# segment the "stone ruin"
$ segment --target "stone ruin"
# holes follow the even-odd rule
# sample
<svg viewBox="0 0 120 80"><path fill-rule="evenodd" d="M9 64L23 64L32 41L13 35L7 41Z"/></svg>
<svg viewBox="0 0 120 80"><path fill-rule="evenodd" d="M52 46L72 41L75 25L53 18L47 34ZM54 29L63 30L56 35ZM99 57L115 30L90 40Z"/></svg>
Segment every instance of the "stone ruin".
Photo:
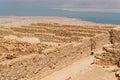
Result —
<svg viewBox="0 0 120 80"><path fill-rule="evenodd" d="M119 62L120 64L120 28L116 28L114 29L113 29L109 31L110 35L110 44L107 44L103 46L103 51L97 54L96 53L95 60L94 62L97 64L102 65L118 65L119 68L120 66Z"/></svg>
<svg viewBox="0 0 120 80"><path fill-rule="evenodd" d="M95 58L94 63L102 65L114 65L118 62L119 54L119 46L120 38L119 33L120 35L120 29L115 29L115 26L103 26L105 25L100 26L88 25L89 26L81 25L63 25L56 23L33 23L32 25L26 26L17 27L13 26L9 27L1 27L0 30L0 76L1 80L15 80L27 78L31 78L37 74L39 74L40 78L41 78L51 73L76 61L76 60L80 60L80 59L91 55L91 53L93 50L95 54ZM113 48L114 46L114 50L113 52Z"/></svg>

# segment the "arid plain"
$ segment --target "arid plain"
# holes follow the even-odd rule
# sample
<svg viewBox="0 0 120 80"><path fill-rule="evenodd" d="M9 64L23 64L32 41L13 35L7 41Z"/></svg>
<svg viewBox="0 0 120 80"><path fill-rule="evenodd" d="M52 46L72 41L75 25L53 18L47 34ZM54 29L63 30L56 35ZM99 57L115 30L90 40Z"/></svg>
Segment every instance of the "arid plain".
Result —
<svg viewBox="0 0 120 80"><path fill-rule="evenodd" d="M0 17L0 72L0 80L119 80L118 77L120 77L119 72L116 78L115 74L120 71L119 70L120 64L120 25L100 24L96 24L96 23L79 20L72 18L55 17L43 16L35 16L37 17L29 16L30 17L23 16L19 17L13 16L9 17L5 16L7 17Z"/></svg>

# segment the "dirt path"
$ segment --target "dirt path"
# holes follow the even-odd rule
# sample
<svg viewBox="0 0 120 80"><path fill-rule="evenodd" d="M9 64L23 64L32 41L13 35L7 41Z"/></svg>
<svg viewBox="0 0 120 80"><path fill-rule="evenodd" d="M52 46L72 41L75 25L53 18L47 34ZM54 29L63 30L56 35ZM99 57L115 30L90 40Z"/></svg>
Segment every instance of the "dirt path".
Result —
<svg viewBox="0 0 120 80"><path fill-rule="evenodd" d="M62 69L62 70L57 71L50 75L40 80L67 80L68 79L69 80L69 77L78 73L79 71L89 67L90 65L93 61L93 56L91 56L89 57L76 62L71 65L67 67Z"/></svg>

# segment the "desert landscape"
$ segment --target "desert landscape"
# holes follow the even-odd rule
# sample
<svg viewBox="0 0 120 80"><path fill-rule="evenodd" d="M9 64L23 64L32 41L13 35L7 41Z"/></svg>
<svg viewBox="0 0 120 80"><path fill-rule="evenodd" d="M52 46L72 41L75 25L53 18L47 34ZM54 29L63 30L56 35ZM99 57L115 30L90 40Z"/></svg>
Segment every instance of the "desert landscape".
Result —
<svg viewBox="0 0 120 80"><path fill-rule="evenodd" d="M19 17L13 16L9 17L5 16L7 17L0 17L0 72L0 80L120 80L120 75L119 71L120 63L120 25L100 24L96 24L96 23L79 20L73 18L53 17L45 16L41 16L31 17L33 16L25 17Z"/></svg>

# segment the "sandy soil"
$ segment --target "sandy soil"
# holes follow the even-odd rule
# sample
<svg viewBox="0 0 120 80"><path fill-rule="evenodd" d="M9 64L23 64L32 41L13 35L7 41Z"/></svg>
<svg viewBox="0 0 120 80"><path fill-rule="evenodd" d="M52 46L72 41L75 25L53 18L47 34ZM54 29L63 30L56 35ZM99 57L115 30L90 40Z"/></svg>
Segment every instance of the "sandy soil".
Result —
<svg viewBox="0 0 120 80"><path fill-rule="evenodd" d="M110 70L108 68L107 70L104 68L94 65L95 66L92 66L89 68L80 72L77 74L73 76L71 80L116 80L114 73Z"/></svg>
<svg viewBox="0 0 120 80"><path fill-rule="evenodd" d="M23 16L25 17L10 16L12 17L0 17L0 26L7 26L5 27L0 27L0 79L3 80L20 80L18 79L27 80L59 80L109 80L113 80L115 79L114 74L109 70L96 66L90 65L93 61L93 56L90 56L91 52L91 48L95 47L94 48L95 53L100 52L102 51L103 47L103 45L108 44L110 44L110 33L111 29L115 28L115 26L103 25L99 25L94 23L83 21L77 19L71 18L56 17L42 16L30 17ZM20 27L17 26L22 26Z"/></svg>
<svg viewBox="0 0 120 80"><path fill-rule="evenodd" d="M93 56L90 56L90 57L80 60L76 62L75 62L67 67L64 68L60 70L55 72L48 76L40 80L64 80L68 78L73 76L74 75L75 75L81 70L88 68L93 61ZM36 79L37 80L39 76L36 77L31 80L35 79L34 80Z"/></svg>
<svg viewBox="0 0 120 80"><path fill-rule="evenodd" d="M91 63L93 63L94 56L90 56L88 57L75 62L72 64L60 70L56 71L50 75L47 76L39 80L89 80L87 79L92 80L116 80L116 79L113 72L109 69L106 69L96 65L91 65ZM39 79L39 75L35 76L34 78L28 79L31 80L37 80Z"/></svg>

